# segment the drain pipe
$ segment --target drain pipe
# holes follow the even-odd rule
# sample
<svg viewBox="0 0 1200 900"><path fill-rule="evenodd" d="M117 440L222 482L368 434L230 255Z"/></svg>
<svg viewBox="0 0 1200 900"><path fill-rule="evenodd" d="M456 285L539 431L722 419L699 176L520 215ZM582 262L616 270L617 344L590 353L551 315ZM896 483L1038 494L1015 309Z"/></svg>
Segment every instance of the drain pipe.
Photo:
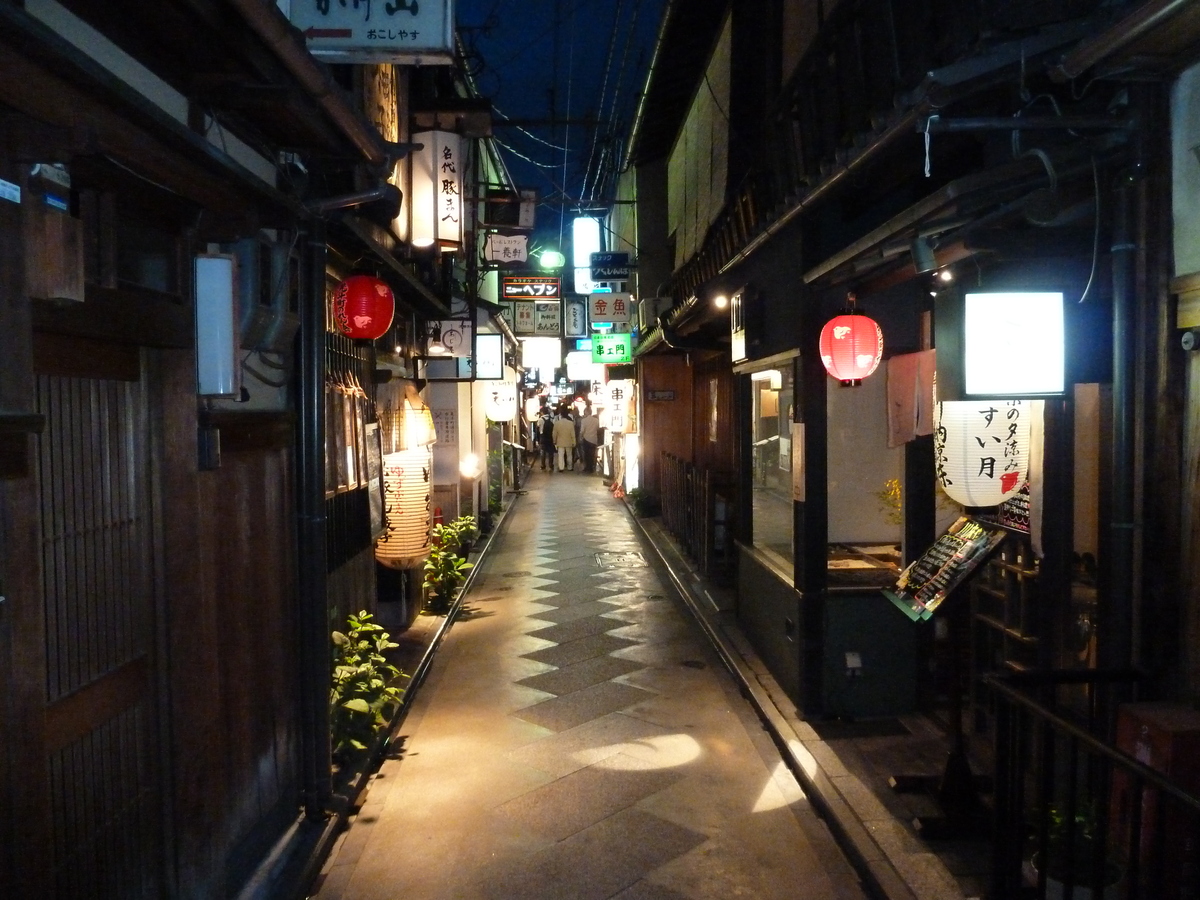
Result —
<svg viewBox="0 0 1200 900"><path fill-rule="evenodd" d="M1102 668L1127 668L1134 665L1134 549L1136 536L1134 498L1135 433L1136 337L1135 283L1137 246L1132 234L1132 207L1136 168L1121 175L1114 191L1112 254L1113 375L1112 498L1110 529L1110 589L1108 609L1101 621L1106 631L1100 644L1098 665Z"/></svg>
<svg viewBox="0 0 1200 900"><path fill-rule="evenodd" d="M251 28L274 52L292 74L328 115L345 136L351 140L369 163L375 166L386 166L394 151L372 125L345 98L341 89L297 37L300 33L284 16L275 3L268 0L230 0Z"/></svg>
<svg viewBox="0 0 1200 900"><path fill-rule="evenodd" d="M297 478L297 554L296 569L298 606L297 633L300 663L300 709L303 805L306 817L314 821L324 820L332 792L330 726L328 703L330 676L327 600L327 561L324 489L324 438L325 308L320 298L324 289L327 245L325 222L315 217L310 224L307 239L310 287L299 327Z"/></svg>

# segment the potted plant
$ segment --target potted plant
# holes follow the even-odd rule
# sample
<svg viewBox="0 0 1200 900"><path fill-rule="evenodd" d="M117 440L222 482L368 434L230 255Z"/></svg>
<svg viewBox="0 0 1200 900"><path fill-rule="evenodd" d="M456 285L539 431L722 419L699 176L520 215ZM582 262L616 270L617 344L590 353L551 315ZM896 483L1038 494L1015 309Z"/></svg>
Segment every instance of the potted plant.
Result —
<svg viewBox="0 0 1200 900"><path fill-rule="evenodd" d="M460 532L462 527L460 519L451 523L434 526L431 550L424 564L424 576L423 587L426 593L425 611L434 614L448 613L459 586L466 580L466 570L473 566L460 553ZM474 519L467 516L473 529Z"/></svg>
<svg viewBox="0 0 1200 900"><path fill-rule="evenodd" d="M332 750L335 760L344 763L366 749L403 695L403 690L395 682L408 676L385 659L385 651L398 646L381 626L373 622L370 614L364 610L348 616L347 631L332 631L333 665L330 704Z"/></svg>
<svg viewBox="0 0 1200 900"><path fill-rule="evenodd" d="M1065 885L1069 882L1073 887L1072 897L1076 900L1094 900L1096 894L1094 888L1097 868L1103 857L1103 866L1100 871L1103 900L1116 899L1122 871L1120 867L1113 859L1104 858L1105 844L1105 833L1100 823L1094 802L1082 802L1076 803L1073 825L1065 804L1052 804L1047 811L1047 827L1045 864L1047 900L1059 900L1066 896ZM1032 855L1030 861L1035 877L1043 867L1042 853L1039 848Z"/></svg>

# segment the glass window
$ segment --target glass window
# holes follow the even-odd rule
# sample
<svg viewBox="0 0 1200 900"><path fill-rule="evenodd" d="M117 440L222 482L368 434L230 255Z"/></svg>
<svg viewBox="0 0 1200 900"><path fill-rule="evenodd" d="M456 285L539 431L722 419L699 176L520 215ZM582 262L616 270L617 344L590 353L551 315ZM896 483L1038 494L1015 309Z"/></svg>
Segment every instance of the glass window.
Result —
<svg viewBox="0 0 1200 900"><path fill-rule="evenodd" d="M788 362L779 367L755 372L750 375L751 382L752 503L753 545L788 573L792 571L792 540L793 524L791 430L794 402L793 363Z"/></svg>

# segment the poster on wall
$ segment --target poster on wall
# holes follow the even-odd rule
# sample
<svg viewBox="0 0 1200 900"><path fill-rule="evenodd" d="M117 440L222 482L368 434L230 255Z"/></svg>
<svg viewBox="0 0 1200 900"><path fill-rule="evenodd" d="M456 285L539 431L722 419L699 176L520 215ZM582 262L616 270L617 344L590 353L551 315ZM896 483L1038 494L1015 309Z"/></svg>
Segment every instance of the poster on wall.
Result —
<svg viewBox="0 0 1200 900"><path fill-rule="evenodd" d="M794 502L805 502L806 493L805 488L804 445L804 423L792 422L791 427L791 461L792 483L792 498Z"/></svg>
<svg viewBox="0 0 1200 900"><path fill-rule="evenodd" d="M372 538L379 538L385 531L382 452L380 426L378 422L365 424L366 473L369 504L369 519Z"/></svg>
<svg viewBox="0 0 1200 900"><path fill-rule="evenodd" d="M899 608L914 621L930 618L950 593L973 573L1002 542L1006 533L1004 529L964 515L954 522L921 556L902 571L893 589L886 589L882 592Z"/></svg>

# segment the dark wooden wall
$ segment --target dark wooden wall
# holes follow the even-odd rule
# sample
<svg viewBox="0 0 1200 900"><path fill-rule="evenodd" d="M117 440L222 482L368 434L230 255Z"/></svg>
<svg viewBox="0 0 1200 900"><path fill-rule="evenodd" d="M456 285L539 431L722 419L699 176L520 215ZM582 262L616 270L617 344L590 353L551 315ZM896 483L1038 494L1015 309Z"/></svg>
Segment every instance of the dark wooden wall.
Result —
<svg viewBox="0 0 1200 900"><path fill-rule="evenodd" d="M660 453L668 452L686 460L692 459L693 447L692 421L693 389L692 371L685 355L651 355L641 359L639 372L641 404L639 430L642 435L641 458L641 486L655 494L660 494L661 467ZM648 400L651 391L673 391L673 400Z"/></svg>

